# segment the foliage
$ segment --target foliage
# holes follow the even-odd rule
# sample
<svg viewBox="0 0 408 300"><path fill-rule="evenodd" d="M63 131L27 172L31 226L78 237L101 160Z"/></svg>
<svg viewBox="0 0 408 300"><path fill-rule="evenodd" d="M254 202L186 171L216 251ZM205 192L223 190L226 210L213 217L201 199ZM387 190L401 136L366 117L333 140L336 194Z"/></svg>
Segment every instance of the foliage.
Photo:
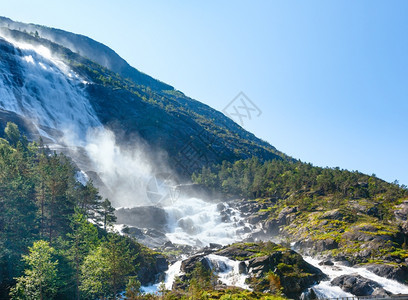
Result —
<svg viewBox="0 0 408 300"><path fill-rule="evenodd" d="M82 276L80 289L90 298L99 297L116 297L120 287L124 287L130 277L135 271L135 263L137 253L132 252L126 240L121 238L115 234L109 234L107 241L103 242L98 248L93 251L85 258L81 271Z"/></svg>
<svg viewBox="0 0 408 300"><path fill-rule="evenodd" d="M115 209L112 206L110 201L106 198L101 204L101 209L99 213L100 215L101 222L103 226L104 229L106 230L108 226L110 226L114 223L115 223L117 218L116 217L114 213Z"/></svg>
<svg viewBox="0 0 408 300"><path fill-rule="evenodd" d="M294 194L299 198L302 197L304 202L304 208L308 209L312 201L309 194L324 195L337 195L342 199L346 197L358 199L363 198L374 199L380 196L385 200L397 199L408 195L408 189L404 186L400 186L396 183L388 183L376 177L363 174L357 171L352 172L335 168L320 168L307 163L282 160L276 160L261 162L257 157L237 161L233 163L225 161L221 165L216 165L211 168L203 168L200 172L193 174L193 180L197 183L202 184L213 190L222 191L225 195L246 197L252 199L270 197L276 199L285 199Z"/></svg>
<svg viewBox="0 0 408 300"><path fill-rule="evenodd" d="M163 295L141 295L135 299L152 300L213 300L217 299L228 300L283 300L288 299L284 297L279 295L275 295L263 292L257 292L239 289L240 288L229 288L225 289L222 289L202 291L196 295L192 296L191 294L181 291L168 291Z"/></svg>
<svg viewBox="0 0 408 300"><path fill-rule="evenodd" d="M48 242L44 241L37 241L29 249L29 255L23 256L23 260L25 261L29 268L25 270L24 275L18 278L16 286L11 291L12 299L25 299L29 300L42 299L52 299L55 295L57 291L57 268L58 262L52 257L56 250L50 246Z"/></svg>
<svg viewBox="0 0 408 300"><path fill-rule="evenodd" d="M408 250L403 248L405 240L401 231L401 224L395 217L396 206L408 197L408 190L406 186L383 181L374 175L369 176L356 171L352 172L335 168L325 168L315 167L310 164L278 160L263 162L256 158L238 161L234 163L224 162L211 168L203 168L201 172L193 175L194 181L213 190L220 190L227 196L238 196L247 198L250 203L257 203L259 209L256 213L272 224L276 224L276 231L280 225L280 233L295 242L311 241L307 247L316 247L317 252L324 250L330 251L332 256L342 255L353 263L365 263L371 260L401 261L408 257ZM283 218L281 214L285 208L293 209L288 218ZM322 246L330 244L329 249Z"/></svg>
<svg viewBox="0 0 408 300"><path fill-rule="evenodd" d="M190 278L189 283L188 293L190 294L192 298L198 298L204 291L212 289L216 282L216 277L213 272L209 269L205 268L202 263L198 262L195 266L194 270L189 275Z"/></svg>
<svg viewBox="0 0 408 300"><path fill-rule="evenodd" d="M131 300L140 299L138 298L141 294L141 290L140 292L141 285L140 281L135 277L134 276L130 276L128 282L126 286L126 293L125 295L127 299Z"/></svg>
<svg viewBox="0 0 408 300"><path fill-rule="evenodd" d="M68 158L61 154L53 153L41 144L28 143L25 137L21 135L16 124L8 123L6 130L6 139L0 139L0 298L7 298L10 292L15 299L77 299L84 299L88 296L103 295L115 296L119 289L124 289L130 276L137 276L137 266L142 263L147 269L154 264L156 254L129 238L107 233L105 229L115 220L114 209L106 198L103 202L97 190L90 181L85 187L75 180L75 169ZM11 291L6 287L12 287Z"/></svg>

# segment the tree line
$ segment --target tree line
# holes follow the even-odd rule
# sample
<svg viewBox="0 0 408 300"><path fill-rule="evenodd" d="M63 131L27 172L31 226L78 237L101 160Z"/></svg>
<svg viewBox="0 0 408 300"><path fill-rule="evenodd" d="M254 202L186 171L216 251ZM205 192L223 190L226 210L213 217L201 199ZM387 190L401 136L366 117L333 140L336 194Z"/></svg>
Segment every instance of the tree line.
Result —
<svg viewBox="0 0 408 300"><path fill-rule="evenodd" d="M138 290L140 285L136 277L138 264L141 260L142 246L132 239L107 232L107 227L115 221L114 209L108 199L103 200L90 180L85 186L77 181L75 177L77 171L67 156L54 153L41 143L30 143L19 131L18 127L12 123L8 123L4 132L4 138L0 138L0 297L16 299L112 299L129 284L129 289Z"/></svg>
<svg viewBox="0 0 408 300"><path fill-rule="evenodd" d="M251 199L260 198L287 199L290 195L303 195L312 192L318 195L336 195L342 198L362 198L373 199L380 195L385 200L397 199L408 196L407 186L397 184L399 182L389 183L377 178L374 174L370 176L357 171L349 171L338 168L323 168L314 166L309 163L304 163L300 161L292 162L284 160L274 160L261 162L258 158L254 157L249 159L232 162L224 161L220 164L209 167L204 167L200 172L196 172L192 177L194 182L201 184L214 191L220 191L224 194L233 197L243 197Z"/></svg>

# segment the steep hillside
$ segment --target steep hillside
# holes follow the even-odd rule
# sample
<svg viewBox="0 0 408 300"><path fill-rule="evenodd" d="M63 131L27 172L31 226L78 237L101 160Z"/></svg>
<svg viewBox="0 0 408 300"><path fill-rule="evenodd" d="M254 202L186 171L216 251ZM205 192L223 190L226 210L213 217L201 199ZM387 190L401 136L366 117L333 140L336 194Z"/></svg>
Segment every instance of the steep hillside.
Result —
<svg viewBox="0 0 408 300"><path fill-rule="evenodd" d="M116 73L120 74L124 78L129 78L136 83L160 90L169 90L174 88L171 86L161 82L139 71L131 66L114 51L108 47L90 38L83 35L76 34L62 30L34 24L27 24L20 22L16 22L8 18L0 17L0 27L7 27L7 28L23 32L37 34L42 37L55 43L63 46L99 64L104 67L109 69Z"/></svg>
<svg viewBox="0 0 408 300"><path fill-rule="evenodd" d="M2 18L3 25L21 30L2 29L2 35L13 41L37 47L42 46L50 50L52 55L65 64L87 84L77 87L85 90L85 96L89 101L97 117L103 125L114 130L121 137L120 142L130 144L136 137L143 140L155 150L164 150L170 158L169 164L180 172L188 175L202 166L227 160L231 161L256 156L262 159L291 159L244 129L222 114L206 105L187 97L182 93L149 77L148 81L135 76L130 76L126 71L108 68L111 64L117 66L128 64L120 59L112 50L88 38L70 33L34 25L25 25ZM26 78L24 78L23 66L15 59L6 61L3 67L10 75L7 80L17 89ZM20 50L13 50L14 45L2 41L3 57L11 57L7 53ZM100 52L109 53L109 62L101 66ZM78 49L71 46L78 43ZM51 127L49 123L40 125ZM119 58L122 63L115 63ZM4 105L0 108L8 110ZM69 48L79 52L73 52ZM139 72L132 68L133 72Z"/></svg>
<svg viewBox="0 0 408 300"><path fill-rule="evenodd" d="M256 239L280 239L292 244L294 248L305 254L336 261L345 261L350 265L366 266L376 274L406 283L408 279L408 223L407 219L408 203L408 190L406 186L386 182L376 177L340 169L322 168L299 162L274 161L263 163L255 158L244 161L238 161L233 164L225 162L194 175L195 181L212 189L221 190L227 196L244 197L244 200L235 201L236 205L247 218L249 223L257 226L261 229L252 236Z"/></svg>

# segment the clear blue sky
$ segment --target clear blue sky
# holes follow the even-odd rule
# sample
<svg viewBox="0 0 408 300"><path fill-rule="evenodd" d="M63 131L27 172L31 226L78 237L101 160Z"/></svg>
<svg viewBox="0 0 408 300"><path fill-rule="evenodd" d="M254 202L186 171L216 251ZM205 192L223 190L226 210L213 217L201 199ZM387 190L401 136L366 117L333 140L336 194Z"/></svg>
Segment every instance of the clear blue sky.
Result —
<svg viewBox="0 0 408 300"><path fill-rule="evenodd" d="M16 20L41 24L87 35L111 47L132 65L144 72L172 85L186 94L219 110L223 109L241 90L264 112L260 117L246 122L244 127L289 155L320 166L340 167L376 175L389 181L399 179L401 183L408 184L408 1L343 1L201 1L136 1L128 0L104 1L6 0L1 3L1 14Z"/></svg>

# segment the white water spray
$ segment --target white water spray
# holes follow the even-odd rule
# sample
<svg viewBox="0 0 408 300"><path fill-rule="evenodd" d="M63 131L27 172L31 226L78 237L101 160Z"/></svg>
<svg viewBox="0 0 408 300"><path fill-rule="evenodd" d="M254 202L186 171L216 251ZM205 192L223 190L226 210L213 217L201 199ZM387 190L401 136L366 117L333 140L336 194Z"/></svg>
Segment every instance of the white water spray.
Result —
<svg viewBox="0 0 408 300"><path fill-rule="evenodd" d="M235 261L225 257L213 254L205 256L210 260L212 270L214 270L218 276L218 278L221 282L227 286L234 286L239 287L245 289L252 290L246 282L248 275L242 274L239 271L239 267L240 261Z"/></svg>
<svg viewBox="0 0 408 300"><path fill-rule="evenodd" d="M172 206L164 207L169 216L168 226L170 230L166 235L172 243L203 247L207 246L211 243L215 243L225 245L244 239L247 235L243 233L244 224L243 219L240 214L236 209L230 208L225 204L229 212L228 218L223 218L216 203L209 203L197 198L186 198L177 200Z"/></svg>
<svg viewBox="0 0 408 300"><path fill-rule="evenodd" d="M368 279L372 280L376 282L386 290L394 294L408 294L408 286L407 286L396 281L379 276L373 273L362 267L357 268L355 267L347 267L340 264L336 263L332 266L319 265L319 260L311 257L303 257L305 261L321 269L325 274L329 276L330 280L328 281L323 281L319 284L314 286L313 289L317 292L318 296L323 296L327 298L334 297L346 297L352 295L341 290L341 288L336 286L332 286L330 283L331 280L342 275L356 273Z"/></svg>

